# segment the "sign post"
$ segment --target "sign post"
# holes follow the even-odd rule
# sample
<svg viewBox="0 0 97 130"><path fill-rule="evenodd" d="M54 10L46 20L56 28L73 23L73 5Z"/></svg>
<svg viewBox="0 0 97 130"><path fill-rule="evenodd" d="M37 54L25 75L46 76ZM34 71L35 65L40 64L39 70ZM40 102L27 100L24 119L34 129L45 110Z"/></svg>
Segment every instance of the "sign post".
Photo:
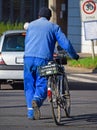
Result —
<svg viewBox="0 0 97 130"><path fill-rule="evenodd" d="M82 22L84 22L85 37L86 40L91 40L92 44L92 54L93 60L95 56L94 49L94 40L97 40L97 0L80 0L80 4L81 14Z"/></svg>
<svg viewBox="0 0 97 130"><path fill-rule="evenodd" d="M92 44L92 57L94 60L95 56L94 47L94 40L91 40Z"/></svg>

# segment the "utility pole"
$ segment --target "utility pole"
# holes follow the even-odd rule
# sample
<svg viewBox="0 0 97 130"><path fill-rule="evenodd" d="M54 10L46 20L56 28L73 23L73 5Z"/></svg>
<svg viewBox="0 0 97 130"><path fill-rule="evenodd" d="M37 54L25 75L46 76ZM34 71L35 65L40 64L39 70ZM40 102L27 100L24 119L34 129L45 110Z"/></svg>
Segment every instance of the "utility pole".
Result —
<svg viewBox="0 0 97 130"><path fill-rule="evenodd" d="M48 0L48 3L49 7L52 11L52 16L51 21L55 23L57 23L57 16L56 3L57 0Z"/></svg>

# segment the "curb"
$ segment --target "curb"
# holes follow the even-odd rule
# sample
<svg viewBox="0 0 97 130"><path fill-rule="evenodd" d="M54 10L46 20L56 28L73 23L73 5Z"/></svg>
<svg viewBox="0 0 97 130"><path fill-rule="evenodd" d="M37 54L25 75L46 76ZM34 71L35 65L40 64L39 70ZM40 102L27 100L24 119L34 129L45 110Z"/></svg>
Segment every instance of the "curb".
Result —
<svg viewBox="0 0 97 130"><path fill-rule="evenodd" d="M89 69L85 68L75 67L65 66L65 71L68 73L97 73L97 69L93 70L94 69Z"/></svg>

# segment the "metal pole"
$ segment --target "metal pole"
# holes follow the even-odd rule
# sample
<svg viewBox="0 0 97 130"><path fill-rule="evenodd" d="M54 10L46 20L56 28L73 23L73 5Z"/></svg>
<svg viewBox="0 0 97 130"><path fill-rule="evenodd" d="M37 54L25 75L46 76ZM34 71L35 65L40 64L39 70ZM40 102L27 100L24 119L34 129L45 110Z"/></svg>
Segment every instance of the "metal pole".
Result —
<svg viewBox="0 0 97 130"><path fill-rule="evenodd" d="M94 45L94 40L91 40L92 44L92 59L96 58L95 57Z"/></svg>
<svg viewBox="0 0 97 130"><path fill-rule="evenodd" d="M0 0L0 22L2 19L2 0Z"/></svg>
<svg viewBox="0 0 97 130"><path fill-rule="evenodd" d="M37 0L34 0L34 11L33 13L34 15L33 14L34 18L33 16L34 20L37 18L37 3L38 5Z"/></svg>
<svg viewBox="0 0 97 130"><path fill-rule="evenodd" d="M13 0L10 0L10 21L13 22L14 22L14 16L13 18L14 12L14 7L13 3L14 5Z"/></svg>
<svg viewBox="0 0 97 130"><path fill-rule="evenodd" d="M20 5L20 22L24 22L24 18L25 10L25 0L21 0Z"/></svg>

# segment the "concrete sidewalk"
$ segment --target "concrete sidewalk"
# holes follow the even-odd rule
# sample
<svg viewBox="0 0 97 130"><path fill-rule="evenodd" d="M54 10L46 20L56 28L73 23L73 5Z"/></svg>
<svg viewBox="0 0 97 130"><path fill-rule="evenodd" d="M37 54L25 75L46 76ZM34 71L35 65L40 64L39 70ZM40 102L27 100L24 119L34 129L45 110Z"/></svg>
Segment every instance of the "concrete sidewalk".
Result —
<svg viewBox="0 0 97 130"><path fill-rule="evenodd" d="M80 57L81 58L88 57L92 57L92 54L88 53L78 53Z"/></svg>
<svg viewBox="0 0 97 130"><path fill-rule="evenodd" d="M65 67L65 71L68 73L93 73L95 71L92 69L90 69L78 67L71 67L67 65Z"/></svg>
<svg viewBox="0 0 97 130"><path fill-rule="evenodd" d="M78 53L80 57L81 58L88 57L92 57L92 54L90 53ZM94 55L97 56L97 54Z"/></svg>

